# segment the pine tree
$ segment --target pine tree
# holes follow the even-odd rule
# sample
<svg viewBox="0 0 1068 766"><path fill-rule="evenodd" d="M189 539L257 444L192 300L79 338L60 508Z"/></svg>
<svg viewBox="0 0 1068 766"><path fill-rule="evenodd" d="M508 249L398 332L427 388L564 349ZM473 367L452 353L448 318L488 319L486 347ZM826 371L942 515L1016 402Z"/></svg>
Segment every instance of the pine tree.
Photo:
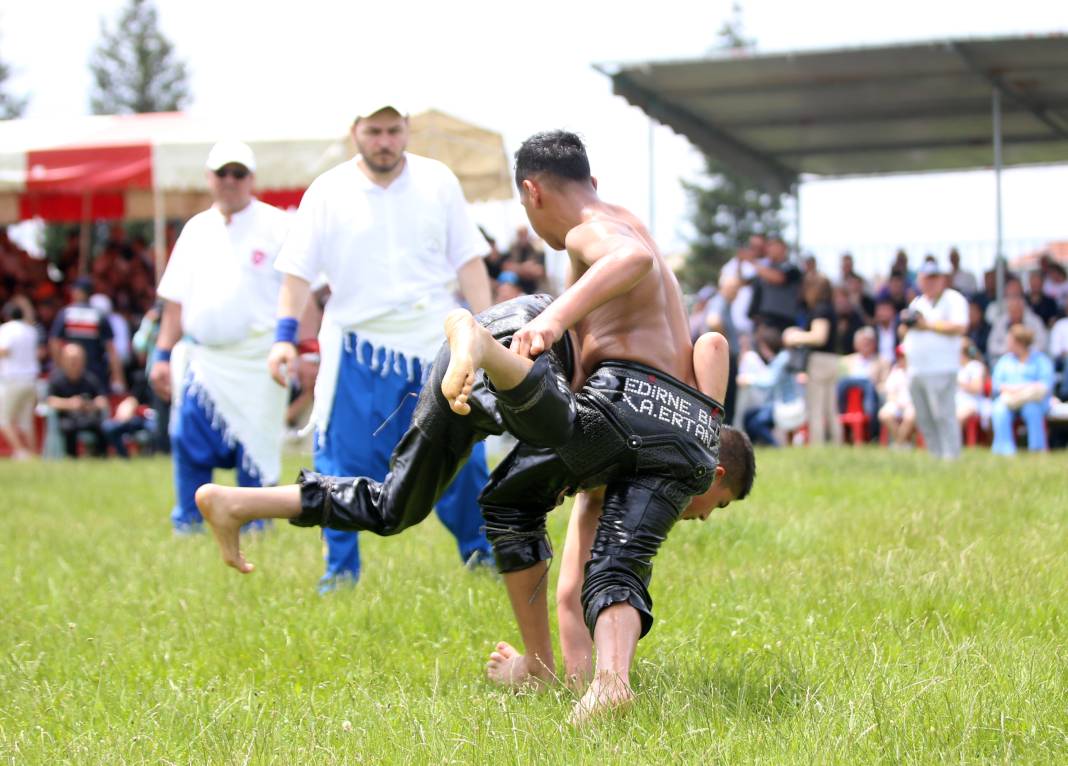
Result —
<svg viewBox="0 0 1068 766"><path fill-rule="evenodd" d="M679 277L689 287L695 289L703 285L716 282L720 269L753 234L780 236L784 227L781 213L783 196L764 192L746 179L729 171L713 157L706 156L705 179L697 183L682 182L693 207L692 223L697 232ZM716 51L750 50L755 44L744 36L740 6L735 2L732 15L718 31Z"/></svg>
<svg viewBox="0 0 1068 766"><path fill-rule="evenodd" d="M27 103L27 99L16 97L9 93L5 85L8 79L11 75L10 67L0 59L0 119L13 119L21 116Z"/></svg>
<svg viewBox="0 0 1068 766"><path fill-rule="evenodd" d="M101 39L89 60L94 85L90 99L93 114L114 114L176 111L181 109L191 100L186 65L177 55L172 44L160 31L157 11L151 0L130 0L121 12L114 29L109 29L105 21L101 19Z"/></svg>

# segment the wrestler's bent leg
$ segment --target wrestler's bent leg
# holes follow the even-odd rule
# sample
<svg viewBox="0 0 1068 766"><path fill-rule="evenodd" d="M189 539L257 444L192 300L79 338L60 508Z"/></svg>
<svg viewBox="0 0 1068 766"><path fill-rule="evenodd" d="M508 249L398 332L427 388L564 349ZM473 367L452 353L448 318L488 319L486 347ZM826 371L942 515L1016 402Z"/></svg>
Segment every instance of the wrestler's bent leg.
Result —
<svg viewBox="0 0 1068 766"><path fill-rule="evenodd" d="M545 529L545 518L567 488L569 473L553 452L519 443L498 467L480 498L488 538L493 545L498 566L503 576L522 639L524 651L522 655L507 644L499 644L489 663L488 672L491 679L507 685L549 680L555 677L555 664L552 651L546 598L547 582L547 561L553 554Z"/></svg>

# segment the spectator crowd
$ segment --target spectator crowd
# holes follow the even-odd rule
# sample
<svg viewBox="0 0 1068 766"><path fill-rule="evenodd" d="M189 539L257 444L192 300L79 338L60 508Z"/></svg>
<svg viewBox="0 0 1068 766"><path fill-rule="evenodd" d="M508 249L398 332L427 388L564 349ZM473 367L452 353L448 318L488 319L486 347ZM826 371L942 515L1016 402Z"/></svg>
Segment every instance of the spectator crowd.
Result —
<svg viewBox="0 0 1068 766"><path fill-rule="evenodd" d="M129 455L131 446L141 452L169 452L168 407L156 398L147 377L162 310L155 293L156 277L151 248L144 238L118 224L108 227L88 264L82 264L78 232L67 234L59 251L46 258L35 258L8 237L5 226L0 229L0 452L21 460L42 449L47 427L51 426L63 455ZM495 239L484 231L490 249L485 259L496 303L522 294L549 291L544 249L521 225L509 246L500 250ZM293 370L286 421L294 430L307 422L318 357L316 348L308 347ZM169 227L167 235L169 252L177 236L176 227Z"/></svg>
<svg viewBox="0 0 1068 766"><path fill-rule="evenodd" d="M954 248L943 262L929 254L913 267L905 251L896 252L883 278L870 278L857 273L852 255L842 254L837 275L822 274L813 257L794 263L783 240L756 235L723 266L717 284L704 286L693 298L690 320L693 338L711 329L726 334L732 349L732 378L726 406L732 422L758 444L880 442L899 448L923 445L933 454L953 460L963 444L990 443L994 452L1011 455L1022 442L1032 451L1064 446L1068 409L1068 284L1064 265L1045 255L1028 274L1005 273L1002 302L997 300L997 273L993 268L978 278L962 268L960 255Z"/></svg>
<svg viewBox="0 0 1068 766"><path fill-rule="evenodd" d="M959 252L950 250L944 267L930 254L913 267L905 251L897 251L882 278L857 273L852 255L842 254L837 275L821 274L813 257L795 262L782 239L755 235L723 266L717 283L700 289L691 301L692 337L712 329L726 334L732 350L732 377L726 406L731 420L758 444L878 442L900 448L919 444L944 457L954 457L963 443L989 442L996 453L1012 453L1021 442L1034 451L1064 445L1068 405L1068 277L1064 265L1046 256L1027 274L1005 273L1003 300L998 303L996 270L977 276L962 268ZM151 251L144 239L112 225L83 274L76 232L52 260L33 258L0 231L0 431L12 456L22 458L41 448L32 417L35 409L52 413L65 454L128 454L131 442L140 449L168 451L167 407L155 399L146 375L160 319ZM490 248L485 260L496 302L550 289L543 247L520 225L507 249L483 230ZM297 428L307 419L317 358L313 348L293 370L287 423ZM937 329L915 325L924 310ZM938 322L949 323L949 332L937 331Z"/></svg>

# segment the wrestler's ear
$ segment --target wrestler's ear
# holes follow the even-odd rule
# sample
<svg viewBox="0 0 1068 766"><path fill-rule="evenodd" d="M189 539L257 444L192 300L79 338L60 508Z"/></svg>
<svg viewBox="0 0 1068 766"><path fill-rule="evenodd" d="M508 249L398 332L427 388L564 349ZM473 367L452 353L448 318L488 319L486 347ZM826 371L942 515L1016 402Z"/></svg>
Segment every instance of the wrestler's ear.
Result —
<svg viewBox="0 0 1068 766"><path fill-rule="evenodd" d="M541 205L541 190L539 185L531 179L524 179L522 182L522 188L528 199L535 208L539 208Z"/></svg>

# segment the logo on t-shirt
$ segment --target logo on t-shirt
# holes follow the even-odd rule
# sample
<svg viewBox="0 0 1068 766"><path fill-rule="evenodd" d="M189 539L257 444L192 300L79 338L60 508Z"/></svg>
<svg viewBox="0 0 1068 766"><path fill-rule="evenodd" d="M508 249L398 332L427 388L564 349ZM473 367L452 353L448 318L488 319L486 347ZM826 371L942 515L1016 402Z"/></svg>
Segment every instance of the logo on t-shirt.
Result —
<svg viewBox="0 0 1068 766"><path fill-rule="evenodd" d="M253 251L251 257L251 261L254 266L260 266L266 261L267 257L266 253L262 250L257 249Z"/></svg>

